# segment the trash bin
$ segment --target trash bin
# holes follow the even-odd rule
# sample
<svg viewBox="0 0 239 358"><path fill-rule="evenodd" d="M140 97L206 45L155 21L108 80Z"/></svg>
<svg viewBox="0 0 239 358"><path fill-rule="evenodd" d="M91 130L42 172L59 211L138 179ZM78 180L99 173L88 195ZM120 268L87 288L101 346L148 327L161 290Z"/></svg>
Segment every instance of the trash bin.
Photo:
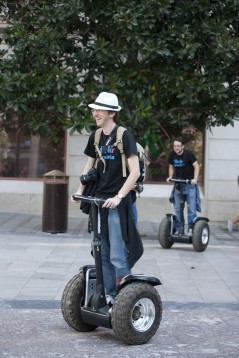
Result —
<svg viewBox="0 0 239 358"><path fill-rule="evenodd" d="M62 233L67 231L68 221L68 189L69 177L62 172L58 170L54 170L43 175L44 186L43 195L43 203L42 226L42 232L49 232L53 234L58 233Z"/></svg>

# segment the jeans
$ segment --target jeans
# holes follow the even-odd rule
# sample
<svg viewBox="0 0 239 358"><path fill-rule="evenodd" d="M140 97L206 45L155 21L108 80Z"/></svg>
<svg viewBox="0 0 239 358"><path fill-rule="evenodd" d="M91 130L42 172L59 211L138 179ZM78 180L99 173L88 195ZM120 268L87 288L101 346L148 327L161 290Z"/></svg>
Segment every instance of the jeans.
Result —
<svg viewBox="0 0 239 358"><path fill-rule="evenodd" d="M192 184L187 184L184 186L183 195L183 202L184 200L183 207L184 208L185 201L186 202L187 202L188 225L190 228L193 223L194 219L197 217L196 204L196 185ZM174 197L174 208L176 216L176 226L177 230L184 229L184 215L181 221L180 207L180 203L181 197L180 190L176 189L175 188Z"/></svg>
<svg viewBox="0 0 239 358"><path fill-rule="evenodd" d="M128 255L128 249L127 244L124 240L122 236L119 213L116 209L108 209L108 221L109 241L107 237L100 235L101 239L101 247L103 275L106 294L115 297L116 295L116 281L126 275L131 274L131 270L129 266Z"/></svg>
<svg viewBox="0 0 239 358"><path fill-rule="evenodd" d="M137 212L136 202L132 203L132 208L134 219L137 226L138 220L138 210Z"/></svg>

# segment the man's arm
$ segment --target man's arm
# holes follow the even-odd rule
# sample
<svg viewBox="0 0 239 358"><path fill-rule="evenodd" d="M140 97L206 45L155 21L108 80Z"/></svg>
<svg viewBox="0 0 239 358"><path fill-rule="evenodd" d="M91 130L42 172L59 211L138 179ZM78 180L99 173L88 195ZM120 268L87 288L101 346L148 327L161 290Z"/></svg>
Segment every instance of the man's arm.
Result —
<svg viewBox="0 0 239 358"><path fill-rule="evenodd" d="M197 161L196 160L193 164L194 170L194 177L191 181L192 184L197 184L199 173L200 169L199 165Z"/></svg>
<svg viewBox="0 0 239 358"><path fill-rule="evenodd" d="M124 198L130 191L139 177L140 173L138 157L137 155L132 155L127 159L128 161L128 165L130 174L122 187L119 191L119 195L121 193ZM121 200L117 195L115 197L107 199L108 200L104 203L103 207L114 208L119 205L119 204Z"/></svg>
<svg viewBox="0 0 239 358"><path fill-rule="evenodd" d="M174 174L174 166L171 164L169 164L169 171L167 181L168 183L170 178L171 179L172 179Z"/></svg>
<svg viewBox="0 0 239 358"><path fill-rule="evenodd" d="M126 196L132 188L136 182L140 175L139 163L138 156L134 155L132 155L127 159L128 161L128 165L130 174L129 175L123 186L120 190L119 192L123 194L123 196Z"/></svg>

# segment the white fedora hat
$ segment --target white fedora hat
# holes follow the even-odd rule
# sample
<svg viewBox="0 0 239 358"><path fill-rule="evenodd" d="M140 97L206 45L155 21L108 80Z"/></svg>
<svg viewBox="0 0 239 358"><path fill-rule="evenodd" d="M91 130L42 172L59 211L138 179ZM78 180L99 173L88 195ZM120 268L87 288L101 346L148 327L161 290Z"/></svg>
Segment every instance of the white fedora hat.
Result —
<svg viewBox="0 0 239 358"><path fill-rule="evenodd" d="M118 100L117 96L113 93L103 92L102 91L96 99L94 103L88 105L90 108L102 110L109 110L117 112L121 110L121 108L118 104Z"/></svg>

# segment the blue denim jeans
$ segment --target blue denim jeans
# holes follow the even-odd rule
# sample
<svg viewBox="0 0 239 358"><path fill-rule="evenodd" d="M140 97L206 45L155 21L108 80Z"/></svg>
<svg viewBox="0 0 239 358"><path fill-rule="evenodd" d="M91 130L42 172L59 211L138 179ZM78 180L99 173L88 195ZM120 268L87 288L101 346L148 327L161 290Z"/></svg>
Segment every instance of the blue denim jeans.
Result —
<svg viewBox="0 0 239 358"><path fill-rule="evenodd" d="M186 201L187 202L187 206L188 226L190 227L197 216L196 205L196 185L192 184L185 184L184 190L183 191L184 195L183 193L184 205ZM177 230L179 230L184 227L184 219L183 217L183 222L181 222L180 211L180 190L176 189L175 188L174 197L174 208L176 216L176 224Z"/></svg>
<svg viewBox="0 0 239 358"><path fill-rule="evenodd" d="M122 236L120 220L119 214L117 210L113 209L108 209L108 222L109 240L101 234L101 249L102 257L103 275L106 294L115 297L116 295L116 281L126 275L131 274L131 270L129 266L128 253L128 249L127 245Z"/></svg>
<svg viewBox="0 0 239 358"><path fill-rule="evenodd" d="M132 208L134 219L137 226L138 220L138 210L137 212L136 202L132 203Z"/></svg>

